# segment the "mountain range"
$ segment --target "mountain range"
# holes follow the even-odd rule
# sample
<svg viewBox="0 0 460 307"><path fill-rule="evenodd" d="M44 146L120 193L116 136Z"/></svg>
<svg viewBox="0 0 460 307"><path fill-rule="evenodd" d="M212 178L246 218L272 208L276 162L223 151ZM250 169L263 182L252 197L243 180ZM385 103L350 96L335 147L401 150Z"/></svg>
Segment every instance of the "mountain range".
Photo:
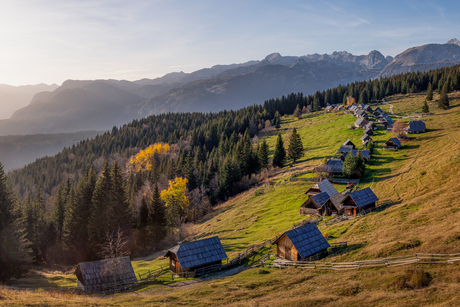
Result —
<svg viewBox="0 0 460 307"><path fill-rule="evenodd" d="M155 79L143 79L135 81L115 80L67 80L59 87L50 86L43 91L35 93L29 104L19 109L8 119L0 120L0 135L48 133L63 133L87 130L107 130L145 116L167 112L214 112L226 109L238 109L249 105L262 103L266 100L293 92L311 93L351 82L376 78L412 71L424 71L440 67L454 65L460 63L460 41L453 39L444 44L431 44L410 48L394 57L382 55L379 51L375 50L366 55L354 55L345 51L328 54L313 54L302 56L283 56L278 53L272 53L261 60L229 65L218 65L190 73L174 72ZM0 100L2 91L0 86Z"/></svg>

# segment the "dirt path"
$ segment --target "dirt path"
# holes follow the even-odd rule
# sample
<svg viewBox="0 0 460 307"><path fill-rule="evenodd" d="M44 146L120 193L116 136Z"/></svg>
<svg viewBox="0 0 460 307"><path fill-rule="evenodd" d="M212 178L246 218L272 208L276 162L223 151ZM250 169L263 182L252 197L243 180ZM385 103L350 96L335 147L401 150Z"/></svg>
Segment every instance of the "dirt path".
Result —
<svg viewBox="0 0 460 307"><path fill-rule="evenodd" d="M396 115L393 111L393 105L388 103L383 99L382 98L382 102L388 105L389 105L389 111L391 114L397 118L413 118L420 119L423 117L421 116L402 116Z"/></svg>

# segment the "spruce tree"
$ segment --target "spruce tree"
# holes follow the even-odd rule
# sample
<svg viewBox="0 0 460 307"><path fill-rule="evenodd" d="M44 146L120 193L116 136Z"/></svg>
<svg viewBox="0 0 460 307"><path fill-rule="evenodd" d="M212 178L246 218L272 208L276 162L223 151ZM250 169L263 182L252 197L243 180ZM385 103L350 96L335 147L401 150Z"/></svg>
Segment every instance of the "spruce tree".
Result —
<svg viewBox="0 0 460 307"><path fill-rule="evenodd" d="M422 113L429 113L430 111L427 101L425 99L424 104L422 108Z"/></svg>
<svg viewBox="0 0 460 307"><path fill-rule="evenodd" d="M127 227L131 221L131 216L133 215L129 211L129 204L127 200L126 194L126 190L124 184L124 180L122 172L116 161L113 164L110 177L110 182L111 204L110 208L111 224L111 230L109 231L114 231L119 228L123 229Z"/></svg>
<svg viewBox="0 0 460 307"><path fill-rule="evenodd" d="M110 169L106 160L100 176L96 183L92 200L92 210L90 219L88 225L88 232L91 245L94 253L97 253L100 245L105 239L107 232L113 231L110 228L111 220L110 207L112 195L111 192L111 186Z"/></svg>
<svg viewBox="0 0 460 307"><path fill-rule="evenodd" d="M17 207L16 207L12 192L8 185L4 171L3 165L0 162L0 281L5 281L12 277L19 277L22 270L21 266L31 261L27 251L28 243L25 239L25 230L22 219Z"/></svg>
<svg viewBox="0 0 460 307"><path fill-rule="evenodd" d="M71 187L67 201L65 207L65 214L62 232L62 238L63 246L66 256L66 258L72 262L76 260L75 253L79 250L79 245L77 241L78 237L78 231L81 227L79 218L78 217L77 201L73 187Z"/></svg>
<svg viewBox="0 0 460 307"><path fill-rule="evenodd" d="M156 183L154 190L148 212L148 220L147 222L148 236L153 244L157 244L164 239L167 233L166 225L165 208L164 204L160 198L160 192Z"/></svg>
<svg viewBox="0 0 460 307"><path fill-rule="evenodd" d="M288 159L292 160L293 164L295 164L299 158L301 158L304 154L304 150L300 135L297 132L296 128L294 128L291 134L288 147Z"/></svg>
<svg viewBox="0 0 460 307"><path fill-rule="evenodd" d="M52 215L52 219L54 226L58 231L60 233L62 232L63 222L64 224L65 205L67 201L64 189L64 186L60 183L57 193L55 197L54 206Z"/></svg>
<svg viewBox="0 0 460 307"><path fill-rule="evenodd" d="M282 126L280 126L281 124L280 116L278 111L275 112L274 121L274 126L277 130L278 129Z"/></svg>
<svg viewBox="0 0 460 307"><path fill-rule="evenodd" d="M426 101L431 101L433 98L433 92L431 83L429 83L427 88Z"/></svg>
<svg viewBox="0 0 460 307"><path fill-rule="evenodd" d="M278 135L276 143L275 150L273 158L273 166L283 167L284 163L285 163L286 153L284 146L283 140L280 132Z"/></svg>
<svg viewBox="0 0 460 307"><path fill-rule="evenodd" d="M269 159L268 158L269 147L265 139L263 139L261 144L259 148L258 155L258 159L260 167L263 168L268 166Z"/></svg>
<svg viewBox="0 0 460 307"><path fill-rule="evenodd" d="M447 87L448 86L444 85L441 92L440 97L438 101L438 106L439 108L444 110L448 109L449 105L449 99L447 93Z"/></svg>

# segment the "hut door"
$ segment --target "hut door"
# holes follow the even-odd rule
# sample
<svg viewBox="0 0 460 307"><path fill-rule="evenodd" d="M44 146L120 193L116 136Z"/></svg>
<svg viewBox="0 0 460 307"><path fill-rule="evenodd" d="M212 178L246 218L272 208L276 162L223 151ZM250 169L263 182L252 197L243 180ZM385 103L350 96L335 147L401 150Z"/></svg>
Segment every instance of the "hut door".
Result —
<svg viewBox="0 0 460 307"><path fill-rule="evenodd" d="M353 215L356 216L356 208L353 208Z"/></svg>

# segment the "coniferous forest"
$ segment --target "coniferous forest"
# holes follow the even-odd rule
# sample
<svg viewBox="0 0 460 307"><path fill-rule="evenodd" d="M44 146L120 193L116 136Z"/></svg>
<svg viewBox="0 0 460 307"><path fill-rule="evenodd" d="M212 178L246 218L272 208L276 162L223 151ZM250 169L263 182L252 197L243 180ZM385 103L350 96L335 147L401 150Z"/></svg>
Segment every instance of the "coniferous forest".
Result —
<svg viewBox="0 0 460 307"><path fill-rule="evenodd" d="M442 94L460 89L460 65L426 72L414 72L375 80L356 82L306 96L301 93L294 93L239 110L214 113L172 113L156 115L137 120L63 150L55 156L42 158L20 169L6 174L0 166L0 250L0 279L6 279L19 273L21 264L33 263L51 263L73 264L103 257L99 252L102 245L122 231L128 243L128 248L133 256L150 254L172 232L180 233L183 224L197 221L215 205L261 181L263 170L271 165L268 158L269 151L276 153L276 166L283 166L290 155L281 155L253 136L268 126L281 127L280 116L293 113L296 109L318 111L328 104L346 104L346 96L353 96L358 103L376 102L389 95L421 92L428 89ZM296 162L303 150L299 149L299 154L292 155L290 162ZM288 148L288 140L284 140L284 148ZM444 101L442 107L449 107Z"/></svg>

